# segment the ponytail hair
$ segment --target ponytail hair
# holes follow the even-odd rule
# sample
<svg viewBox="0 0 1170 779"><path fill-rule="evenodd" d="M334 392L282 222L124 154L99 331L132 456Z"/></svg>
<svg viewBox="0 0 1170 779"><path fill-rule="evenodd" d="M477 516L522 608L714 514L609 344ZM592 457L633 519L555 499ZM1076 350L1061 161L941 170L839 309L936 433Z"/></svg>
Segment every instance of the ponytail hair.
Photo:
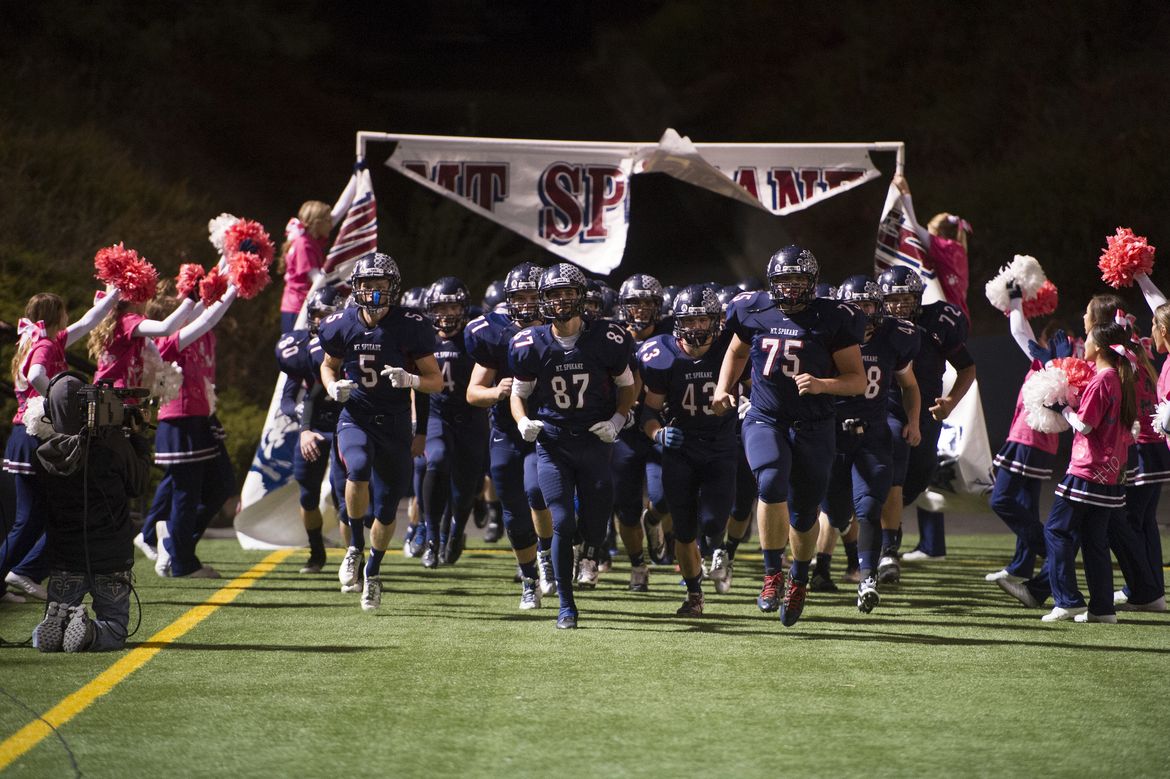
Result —
<svg viewBox="0 0 1170 779"><path fill-rule="evenodd" d="M1091 299L1089 310L1092 329L1101 324L1114 322L1119 311L1124 311L1124 301L1118 295L1110 293L1097 294ZM1143 381L1148 378L1153 385L1157 385L1158 375L1144 347L1130 326L1126 326L1134 345L1130 350L1135 362L1139 364L1145 374ZM1167 311L1168 318L1170 318L1170 311Z"/></svg>
<svg viewBox="0 0 1170 779"><path fill-rule="evenodd" d="M122 317L134 303L120 298L113 309L105 317L90 333L87 340L87 351L92 361L96 364L100 363L102 355L107 351Z"/></svg>
<svg viewBox="0 0 1170 779"><path fill-rule="evenodd" d="M31 297L26 304L24 317L32 322L44 321L46 329L54 327L60 323L67 310L64 300L59 296L53 293L40 293ZM22 386L22 378L20 374L21 365L32 347L35 339L29 338L20 340L10 366L11 374L17 387Z"/></svg>
<svg viewBox="0 0 1170 779"><path fill-rule="evenodd" d="M1118 373L1121 383L1120 424L1127 430L1131 428L1137 416L1134 369L1127 354L1134 352L1134 346L1131 341L1132 332L1128 326L1112 322L1094 325L1090 332L1090 338L1098 349L1098 355L1104 358ZM1122 347L1121 353L1114 349L1117 345Z"/></svg>

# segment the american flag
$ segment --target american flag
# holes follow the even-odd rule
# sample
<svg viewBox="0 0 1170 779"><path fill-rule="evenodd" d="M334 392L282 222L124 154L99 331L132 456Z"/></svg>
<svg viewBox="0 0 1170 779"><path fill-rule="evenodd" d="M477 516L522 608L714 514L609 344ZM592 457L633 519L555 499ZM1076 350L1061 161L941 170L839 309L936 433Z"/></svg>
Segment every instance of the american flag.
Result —
<svg viewBox="0 0 1170 779"><path fill-rule="evenodd" d="M898 266L907 266L914 270L929 284L935 277L935 270L917 234L902 210L898 192L891 183L884 216L878 231L875 255L875 275L879 275L888 268Z"/></svg>
<svg viewBox="0 0 1170 779"><path fill-rule="evenodd" d="M357 188L354 199L343 220L337 237L328 253L323 270L328 272L377 248L377 231L376 204L369 171L363 169L358 174Z"/></svg>

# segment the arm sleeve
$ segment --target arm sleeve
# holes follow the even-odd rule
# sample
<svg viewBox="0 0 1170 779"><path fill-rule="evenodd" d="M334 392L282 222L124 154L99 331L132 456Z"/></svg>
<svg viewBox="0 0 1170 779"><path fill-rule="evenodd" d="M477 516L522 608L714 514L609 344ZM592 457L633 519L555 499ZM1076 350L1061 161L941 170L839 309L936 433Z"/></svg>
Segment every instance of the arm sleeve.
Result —
<svg viewBox="0 0 1170 779"><path fill-rule="evenodd" d="M1022 301L1017 298L1010 301L1009 324L1011 335L1021 350L1028 359L1032 359L1029 349L1029 343L1035 341L1035 335L1033 329L1022 311Z"/></svg>
<svg viewBox="0 0 1170 779"><path fill-rule="evenodd" d="M280 405L281 412L287 417L296 421L304 422L303 417L298 419L296 411L296 407L301 388L301 384L291 376L286 374L282 390ZM304 416L308 416L307 411Z"/></svg>
<svg viewBox="0 0 1170 779"><path fill-rule="evenodd" d="M430 394L412 390L414 397L415 419L415 436L426 432L430 406Z"/></svg>
<svg viewBox="0 0 1170 779"><path fill-rule="evenodd" d="M219 322L237 296L237 288L230 284L223 297L217 301L191 323L183 327L179 332L179 349L183 350L214 328Z"/></svg>
<svg viewBox="0 0 1170 779"><path fill-rule="evenodd" d="M86 335L98 325L113 308L120 298L120 293L116 290L106 295L99 300L78 320L68 326L65 343L66 347L76 342Z"/></svg>
<svg viewBox="0 0 1170 779"><path fill-rule="evenodd" d="M1162 305L1167 303L1167 299L1146 273L1135 274L1135 278L1150 309L1154 311Z"/></svg>
<svg viewBox="0 0 1170 779"><path fill-rule="evenodd" d="M312 422L316 406L319 402L323 402L326 397L326 392L322 382L316 381L304 397L300 423L300 431L303 432L312 428Z"/></svg>
<svg viewBox="0 0 1170 779"><path fill-rule="evenodd" d="M134 334L141 337L153 338L169 336L180 329L185 323L195 307L195 301L188 298L182 301L172 314L162 321L156 320L141 320L135 328Z"/></svg>
<svg viewBox="0 0 1170 779"><path fill-rule="evenodd" d="M903 210L914 229L924 249L929 251L932 241L931 236L926 228L921 225L917 219L915 214L911 196L904 193L901 197L901 202Z"/></svg>

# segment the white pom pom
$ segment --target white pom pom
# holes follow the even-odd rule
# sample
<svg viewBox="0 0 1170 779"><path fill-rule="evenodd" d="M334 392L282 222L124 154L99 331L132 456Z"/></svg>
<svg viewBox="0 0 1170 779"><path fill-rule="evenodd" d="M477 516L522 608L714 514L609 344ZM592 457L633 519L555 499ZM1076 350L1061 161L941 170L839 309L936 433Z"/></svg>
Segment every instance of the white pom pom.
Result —
<svg viewBox="0 0 1170 779"><path fill-rule="evenodd" d="M1029 300L1035 298L1038 291L1047 279L1046 275L1038 262L1034 257L1026 255L1016 255L1008 267L1011 275L1021 288L1024 298Z"/></svg>
<svg viewBox="0 0 1170 779"><path fill-rule="evenodd" d="M1045 406L1060 403L1067 403L1069 388L1067 377L1062 369L1051 367L1033 373L1025 382L1022 392L1022 402L1026 412L1026 423L1034 430L1044 433L1059 433L1069 428L1068 422L1060 415Z"/></svg>
<svg viewBox="0 0 1170 779"><path fill-rule="evenodd" d="M209 221L208 225L210 242L221 255L223 251L224 239L226 230L240 218L227 213L221 213L220 215Z"/></svg>
<svg viewBox="0 0 1170 779"><path fill-rule="evenodd" d="M183 383L182 368L176 363L162 363L160 370L156 378L156 382L152 389L152 394L158 398L160 406L165 405L178 398Z"/></svg>
<svg viewBox="0 0 1170 779"><path fill-rule="evenodd" d="M1010 302L1008 284L1012 279L1010 266L1003 266L997 275L987 282L985 289L986 296L990 304L999 310L1005 312L1009 310Z"/></svg>
<svg viewBox="0 0 1170 779"><path fill-rule="evenodd" d="M1131 426L1131 437L1135 442L1139 436L1141 432L1141 423L1139 419L1135 419Z"/></svg>
<svg viewBox="0 0 1170 779"><path fill-rule="evenodd" d="M1153 427L1156 432L1165 436L1170 436L1170 400L1163 400L1157 404L1155 412L1152 416Z"/></svg>
<svg viewBox="0 0 1170 779"><path fill-rule="evenodd" d="M27 433L43 441L53 436L55 432L51 424L45 417L45 399L40 396L34 396L27 399L26 408L21 420L25 426Z"/></svg>

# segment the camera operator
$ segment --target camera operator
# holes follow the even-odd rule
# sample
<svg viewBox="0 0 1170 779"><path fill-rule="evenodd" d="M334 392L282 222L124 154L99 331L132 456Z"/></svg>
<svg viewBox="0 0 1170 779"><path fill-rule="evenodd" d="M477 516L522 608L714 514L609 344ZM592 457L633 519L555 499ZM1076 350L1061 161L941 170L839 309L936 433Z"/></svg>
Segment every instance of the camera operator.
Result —
<svg viewBox="0 0 1170 779"><path fill-rule="evenodd" d="M129 499L140 495L149 486L150 444L137 432L143 423L137 408L121 405L127 391L86 384L77 374L63 373L50 382L45 409L55 433L37 449L37 456L47 472L45 492L51 505L46 527L49 566L48 603L44 619L34 630L33 643L40 652L110 651L123 648L127 634L133 561L133 531L129 511ZM95 618L91 619L82 601L87 592L91 595Z"/></svg>

